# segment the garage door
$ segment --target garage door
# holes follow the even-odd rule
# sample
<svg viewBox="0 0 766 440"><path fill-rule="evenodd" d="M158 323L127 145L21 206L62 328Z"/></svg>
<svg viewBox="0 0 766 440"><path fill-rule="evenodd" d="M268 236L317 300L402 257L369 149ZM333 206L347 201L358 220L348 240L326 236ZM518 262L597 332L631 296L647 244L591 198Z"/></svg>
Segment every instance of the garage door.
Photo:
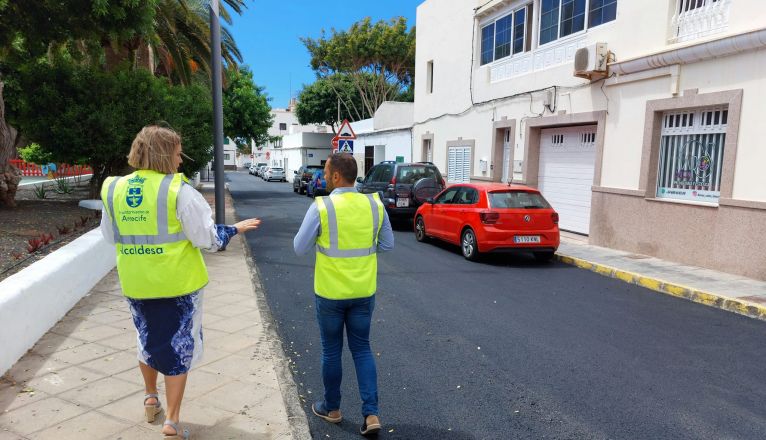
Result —
<svg viewBox="0 0 766 440"><path fill-rule="evenodd" d="M590 207L596 155L596 125L541 130L539 170L539 188L545 197L559 214L560 218L559 226L563 230L584 234L589 234Z"/></svg>

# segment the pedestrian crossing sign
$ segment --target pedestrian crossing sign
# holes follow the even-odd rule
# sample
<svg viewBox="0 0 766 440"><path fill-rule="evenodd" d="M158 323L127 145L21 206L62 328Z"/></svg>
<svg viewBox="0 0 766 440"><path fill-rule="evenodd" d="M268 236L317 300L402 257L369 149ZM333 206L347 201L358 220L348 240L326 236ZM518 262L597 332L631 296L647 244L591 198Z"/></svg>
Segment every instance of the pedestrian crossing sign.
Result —
<svg viewBox="0 0 766 440"><path fill-rule="evenodd" d="M338 142L338 152L343 153L349 153L353 154L353 151L354 141L349 139L340 139Z"/></svg>

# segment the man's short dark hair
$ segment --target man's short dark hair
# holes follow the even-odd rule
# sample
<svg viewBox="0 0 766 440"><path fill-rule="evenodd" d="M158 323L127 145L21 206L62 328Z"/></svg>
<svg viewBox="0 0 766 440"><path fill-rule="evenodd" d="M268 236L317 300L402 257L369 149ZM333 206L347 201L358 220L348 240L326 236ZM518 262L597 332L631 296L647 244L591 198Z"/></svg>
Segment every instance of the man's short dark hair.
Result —
<svg viewBox="0 0 766 440"><path fill-rule="evenodd" d="M338 172L343 180L350 183L356 180L358 173L358 168L356 160L351 154L345 153L335 153L330 156L329 161L329 170L331 175L336 172Z"/></svg>

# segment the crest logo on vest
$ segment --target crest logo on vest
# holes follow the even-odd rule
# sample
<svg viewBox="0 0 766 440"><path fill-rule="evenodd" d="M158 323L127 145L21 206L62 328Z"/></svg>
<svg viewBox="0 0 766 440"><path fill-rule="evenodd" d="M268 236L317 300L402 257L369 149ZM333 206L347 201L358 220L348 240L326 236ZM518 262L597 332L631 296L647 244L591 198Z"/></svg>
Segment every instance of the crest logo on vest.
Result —
<svg viewBox="0 0 766 440"><path fill-rule="evenodd" d="M136 176L133 178L128 180L128 191L126 197L126 202L130 208L136 208L140 206L143 200L143 185L146 179Z"/></svg>

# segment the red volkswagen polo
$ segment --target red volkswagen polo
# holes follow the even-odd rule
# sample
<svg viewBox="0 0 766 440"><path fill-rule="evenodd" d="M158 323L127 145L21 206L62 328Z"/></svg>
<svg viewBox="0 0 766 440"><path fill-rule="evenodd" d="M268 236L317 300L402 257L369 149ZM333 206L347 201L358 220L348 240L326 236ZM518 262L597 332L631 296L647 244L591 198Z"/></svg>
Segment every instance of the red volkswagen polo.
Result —
<svg viewBox="0 0 766 440"><path fill-rule="evenodd" d="M530 187L519 185L489 184L456 184L446 189L419 207L414 218L416 239L421 242L433 237L460 246L464 257L469 260L476 260L481 253L517 251L531 251L538 260L546 261L552 258L560 243L558 224L559 217L539 191Z"/></svg>

